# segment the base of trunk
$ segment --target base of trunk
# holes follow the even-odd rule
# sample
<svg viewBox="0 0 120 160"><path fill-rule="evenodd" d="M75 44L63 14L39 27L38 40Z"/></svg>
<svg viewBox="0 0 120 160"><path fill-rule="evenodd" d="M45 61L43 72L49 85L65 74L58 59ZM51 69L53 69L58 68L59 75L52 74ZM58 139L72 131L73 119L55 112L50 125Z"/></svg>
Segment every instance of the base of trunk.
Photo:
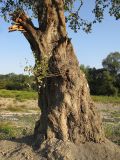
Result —
<svg viewBox="0 0 120 160"><path fill-rule="evenodd" d="M81 72L83 71L79 71L79 73L76 77L76 78L72 85L71 82L67 81L64 80L60 77L49 79L47 79L46 87L44 89L44 95L41 91L40 99L46 104L42 104L44 107L41 114L40 120L36 123L35 130L35 138L38 145L40 145L44 140L49 139L56 138L60 140L66 141L70 141L76 144L82 143L87 141L91 141L95 142L100 143L104 141L104 135L102 127L101 119L91 98L89 93L89 89L84 73Z"/></svg>
<svg viewBox="0 0 120 160"><path fill-rule="evenodd" d="M104 141L106 142L99 144L97 143L87 142L83 144L76 145L70 142L69 141L65 142L55 139L54 139L50 141L45 141L41 146L40 152L39 152L45 159L50 160L119 160L120 158L120 150L118 146L111 142L107 140Z"/></svg>
<svg viewBox="0 0 120 160"><path fill-rule="evenodd" d="M56 139L47 140L42 144L40 149L36 151L37 150L34 151L30 144L31 138L29 139L28 137L25 141L25 138L21 138L23 139L17 139L13 140L13 138L11 141L3 140L0 141L0 159L3 160L23 160L27 159L32 160L119 160L120 158L120 148L113 143L107 140L104 141L106 142L99 144L100 143L87 142L83 144L77 145L74 144L69 141L64 142L60 140Z"/></svg>
<svg viewBox="0 0 120 160"><path fill-rule="evenodd" d="M41 110L41 114L40 119L36 124L35 129L35 137L38 144L41 144L45 140L54 138L65 141L70 141L76 144L79 143L88 141L99 142L104 141L104 136L101 121L94 104L90 96L89 87L84 73L80 69L79 64L75 55L73 47L70 40L67 38L61 37L53 51L51 57L48 58L49 70L53 76L51 76L44 78L43 83L40 89L39 96L39 106Z"/></svg>

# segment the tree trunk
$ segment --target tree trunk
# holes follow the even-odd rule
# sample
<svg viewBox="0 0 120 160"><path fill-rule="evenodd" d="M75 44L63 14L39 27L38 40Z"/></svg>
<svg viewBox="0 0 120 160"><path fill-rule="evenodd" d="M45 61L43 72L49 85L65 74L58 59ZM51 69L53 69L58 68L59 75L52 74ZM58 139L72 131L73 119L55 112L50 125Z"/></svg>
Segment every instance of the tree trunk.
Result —
<svg viewBox="0 0 120 160"><path fill-rule="evenodd" d="M39 93L39 106L41 110L41 115L39 121L37 121L34 134L38 143L42 143L46 139L56 138L64 141L69 140L75 143L78 143L88 141L100 142L104 140L104 136L103 132L100 118L96 111L95 106L90 96L88 84L86 80L85 76L80 69L79 64L76 57L74 53L73 47L70 40L67 36L66 31L63 3L62 1L53 0L52 2L50 1L44 2L46 9L46 14L45 18L47 18L44 24L41 24L41 26L45 26L40 39L39 44L42 44L42 51L40 50L40 55L46 55L48 59L49 69L50 75L46 76L43 80Z"/></svg>
<svg viewBox="0 0 120 160"><path fill-rule="evenodd" d="M65 21L64 10L64 5L62 0L45 0L41 2L43 7L39 12L39 22L40 31L34 31L33 28L28 30L25 28L28 33L24 33L25 37L27 38L31 45L32 50L35 52L35 56L37 61L41 62L46 56L49 70L49 74L43 78L43 82L41 85L38 80L39 94L39 105L41 112L40 119L36 123L34 134L36 139L37 143L42 143L46 139L56 138L65 141L69 140L75 143L78 143L88 141L100 142L104 140L104 136L103 132L100 118L96 111L95 106L90 96L88 84L86 80L85 76L80 69L79 64L76 57L70 40L67 36ZM38 66L39 75L41 71ZM31 30L31 34L27 34L30 32Z"/></svg>

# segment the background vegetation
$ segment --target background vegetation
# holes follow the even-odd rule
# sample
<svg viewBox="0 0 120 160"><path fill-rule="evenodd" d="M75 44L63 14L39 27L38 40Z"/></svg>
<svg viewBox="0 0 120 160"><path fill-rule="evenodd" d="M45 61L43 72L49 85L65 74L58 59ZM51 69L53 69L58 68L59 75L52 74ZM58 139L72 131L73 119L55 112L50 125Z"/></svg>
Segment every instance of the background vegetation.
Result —
<svg viewBox="0 0 120 160"><path fill-rule="evenodd" d="M116 96L120 96L120 53L118 52L113 52L115 53L111 53L102 61L103 68L99 69L94 68L86 67L83 65L80 66L80 67L83 71L85 74L88 81L90 87L90 91L92 95L99 95Z"/></svg>
<svg viewBox="0 0 120 160"><path fill-rule="evenodd" d="M19 74L19 75L12 73L4 75L0 75L0 89L15 90L29 90L34 91L32 90L36 91L37 89L34 76L31 76Z"/></svg>
<svg viewBox="0 0 120 160"><path fill-rule="evenodd" d="M102 62L103 68L97 69L95 67L93 68L88 67L90 66L85 67L84 65L81 65L80 68L85 74L89 84L90 88L91 95L96 95L115 96L120 96L120 53L118 52L113 52L115 53L110 53ZM13 90L32 91L37 91L37 87L34 76L24 75L21 74L19 75L12 73L5 75L0 75L0 89ZM20 95L19 96L13 92L8 92L4 90L0 90L0 95L5 96L3 97L7 96L8 93L10 97L17 97L22 96L22 94ZM31 93L31 98L32 96L35 98L33 95L35 93ZM27 96L27 93L24 92L24 96ZM18 93L20 94L20 92ZM28 97L30 97L29 95Z"/></svg>

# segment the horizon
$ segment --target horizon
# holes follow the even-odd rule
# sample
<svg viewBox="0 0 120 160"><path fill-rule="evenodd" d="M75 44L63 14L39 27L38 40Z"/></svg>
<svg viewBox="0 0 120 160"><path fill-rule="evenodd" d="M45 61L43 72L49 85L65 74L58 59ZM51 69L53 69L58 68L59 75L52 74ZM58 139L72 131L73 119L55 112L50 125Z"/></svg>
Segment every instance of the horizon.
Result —
<svg viewBox="0 0 120 160"><path fill-rule="evenodd" d="M115 18L111 17L106 13L105 12L105 16L103 22L99 24L99 23L95 24L92 29L92 33L87 34L85 33L81 30L76 33L75 33L67 27L68 37L72 38L72 42L75 52L76 55L80 64L84 64L86 66L90 66L90 69L91 68L95 67L96 69L101 68L102 68L102 60L107 57L108 54L112 52L120 52L120 44L119 46L120 38L120 34L119 29L120 21L116 21ZM0 41L1 46L0 55L0 74L6 74L10 73L21 74L25 74L24 71L24 67L27 65L34 65L34 59L32 55L32 52L30 48L29 44L22 34L18 32L16 32L8 33L8 28L11 24L6 23L1 18L0 36L1 34ZM83 12L82 14L85 16L92 16L87 13ZM87 5L87 9L91 7Z"/></svg>

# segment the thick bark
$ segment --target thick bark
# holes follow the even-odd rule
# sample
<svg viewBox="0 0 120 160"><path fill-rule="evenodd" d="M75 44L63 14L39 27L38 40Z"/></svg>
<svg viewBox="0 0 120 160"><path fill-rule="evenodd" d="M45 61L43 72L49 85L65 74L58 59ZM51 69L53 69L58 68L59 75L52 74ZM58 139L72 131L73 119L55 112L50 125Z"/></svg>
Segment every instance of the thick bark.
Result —
<svg viewBox="0 0 120 160"><path fill-rule="evenodd" d="M50 71L57 76L52 76L45 79L45 84L41 87L39 95L39 104L41 111L41 115L40 120L36 123L35 132L35 136L39 140L42 138L43 141L47 138L56 138L64 140L69 140L75 143L90 141L99 142L103 141L104 136L103 135L101 123L100 118L97 113L95 106L90 97L88 84L86 80L85 75L80 71L79 66L74 53L71 43L68 41L66 46L66 42L62 42L56 49L55 54L53 54L49 61L50 67ZM56 75L56 70L58 75Z"/></svg>
<svg viewBox="0 0 120 160"><path fill-rule="evenodd" d="M41 40L44 53L48 57L49 69L51 76L44 78L43 83L40 89L39 96L39 105L41 110L41 114L40 119L36 124L35 131L35 136L39 144L46 139L56 138L64 140L69 140L75 143L78 143L88 141L100 142L104 140L104 137L101 123L99 115L97 114L95 106L90 97L89 88L84 74L80 71L79 64L76 57L74 53L73 47L70 40L67 36L66 31L64 12L62 1L53 0L52 2L50 1L46 4L45 4L47 8L46 17L47 18L45 31L43 32Z"/></svg>
<svg viewBox="0 0 120 160"><path fill-rule="evenodd" d="M95 106L90 97L88 85L84 74L80 71L79 64L76 57L74 53L73 47L70 40L67 36L66 29L64 13L64 5L62 0L45 0L41 1L43 9L39 10L39 14L42 15L38 17L39 23L39 29L35 29L33 25L30 22L30 20L21 23L25 28L27 32L24 35L30 43L32 49L35 53L38 61L41 62L46 55L48 61L50 74L43 79L43 82L39 91L39 106L41 110L41 115L39 120L36 124L34 133L37 143L42 143L46 139L57 138L65 141L69 140L75 143L78 143L88 141L100 142L104 140L104 136L100 119L96 111ZM28 26L25 24L29 21Z"/></svg>

